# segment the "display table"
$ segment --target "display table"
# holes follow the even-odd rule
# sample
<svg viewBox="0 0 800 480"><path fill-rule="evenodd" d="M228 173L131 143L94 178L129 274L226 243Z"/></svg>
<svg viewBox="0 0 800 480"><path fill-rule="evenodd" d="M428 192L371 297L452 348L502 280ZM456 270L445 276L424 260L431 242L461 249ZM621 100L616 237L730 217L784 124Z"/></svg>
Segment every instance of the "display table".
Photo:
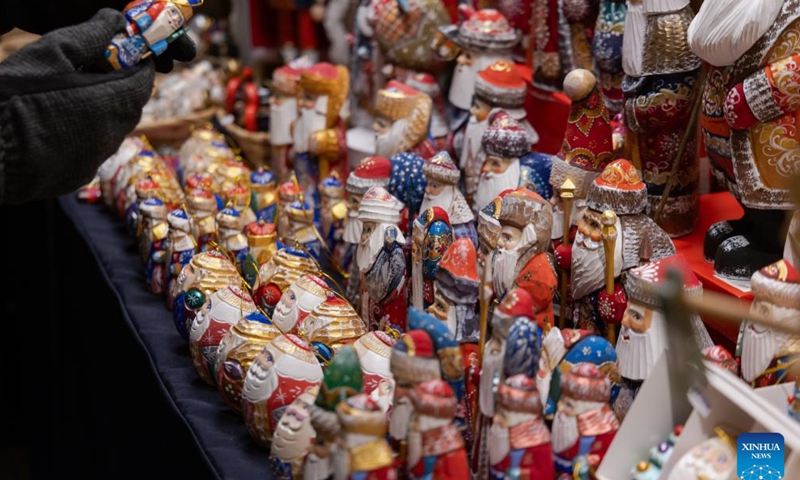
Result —
<svg viewBox="0 0 800 480"><path fill-rule="evenodd" d="M704 289L731 296L746 304L751 303L753 298L752 293L743 291L735 287L715 276L713 264L706 262L703 256L703 245L706 232L711 225L719 221L740 218L743 214L743 210L736 200L727 191L700 196L700 209L701 215L693 234L673 240L678 252L682 254L689 262L695 274L703 284ZM729 349L735 345L738 335L738 328L734 324L710 317L703 317L703 321L716 333L724 337L715 336L714 340L725 345Z"/></svg>
<svg viewBox="0 0 800 480"><path fill-rule="evenodd" d="M215 478L240 480L253 479L263 480L271 477L267 453L252 441L241 418L225 407L216 390L202 383L196 375L190 358L188 346L177 333L170 312L166 309L164 300L148 292L145 286L142 264L132 240L125 231L123 224L103 206L82 204L73 194L60 198L60 205L90 248L107 282L119 301L125 321L136 339L146 351L152 369L168 402L186 425Z"/></svg>

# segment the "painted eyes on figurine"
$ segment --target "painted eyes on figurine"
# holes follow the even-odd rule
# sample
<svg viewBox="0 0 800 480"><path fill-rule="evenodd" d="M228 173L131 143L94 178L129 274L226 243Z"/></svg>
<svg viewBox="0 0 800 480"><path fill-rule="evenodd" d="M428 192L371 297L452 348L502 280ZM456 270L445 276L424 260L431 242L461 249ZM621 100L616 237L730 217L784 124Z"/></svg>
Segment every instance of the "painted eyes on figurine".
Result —
<svg viewBox="0 0 800 480"><path fill-rule="evenodd" d="M630 316L632 320L638 323L642 323L644 319L640 312L631 309L630 312Z"/></svg>

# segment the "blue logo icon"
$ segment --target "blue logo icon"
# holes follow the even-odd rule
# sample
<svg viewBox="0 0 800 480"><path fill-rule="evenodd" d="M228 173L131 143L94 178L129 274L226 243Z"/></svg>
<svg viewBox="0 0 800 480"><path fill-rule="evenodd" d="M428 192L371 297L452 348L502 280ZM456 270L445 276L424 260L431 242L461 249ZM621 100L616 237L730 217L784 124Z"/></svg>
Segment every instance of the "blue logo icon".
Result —
<svg viewBox="0 0 800 480"><path fill-rule="evenodd" d="M784 473L784 437L778 433L746 433L738 436L737 465L738 477L742 480L782 480Z"/></svg>

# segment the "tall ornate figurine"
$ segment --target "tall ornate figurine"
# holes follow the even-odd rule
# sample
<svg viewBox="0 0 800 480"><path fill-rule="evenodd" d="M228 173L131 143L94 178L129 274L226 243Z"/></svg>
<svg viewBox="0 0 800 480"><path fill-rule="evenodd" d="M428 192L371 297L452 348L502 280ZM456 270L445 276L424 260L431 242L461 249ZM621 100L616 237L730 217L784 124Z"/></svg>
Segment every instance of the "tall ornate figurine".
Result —
<svg viewBox="0 0 800 480"><path fill-rule="evenodd" d="M410 477L414 479L422 479L433 478L445 480L455 480L469 477L468 461L463 437L454 423L458 400L449 385L443 380L435 379L426 381L418 385L409 393L414 409L414 416L408 438L408 456L407 461Z"/></svg>
<svg viewBox="0 0 800 480"><path fill-rule="evenodd" d="M346 99L349 83L349 73L345 67L332 65L328 63L320 63L303 71L300 77L300 85L302 96L300 103L300 115L294 126L295 169L301 187L306 196L306 200L318 213L319 205L319 197L316 189L320 179L328 176L333 168L338 171L343 178L346 174L346 163L343 158L346 151L344 128L340 113Z"/></svg>
<svg viewBox="0 0 800 480"><path fill-rule="evenodd" d="M295 68L290 65L283 65L275 70L272 75L272 94L269 99L270 107L270 128L271 164L279 179L283 179L288 171L292 161L289 156L289 151L294 141L292 134L292 126L298 119L298 112L299 82L302 69Z"/></svg>
<svg viewBox="0 0 800 480"><path fill-rule="evenodd" d="M240 215L243 228L257 220L254 209L252 209L253 192L251 191L249 182L238 181L232 186L228 188L223 192L222 199L225 204L230 204Z"/></svg>
<svg viewBox="0 0 800 480"><path fill-rule="evenodd" d="M463 348L465 344L476 344L479 336L479 319L476 313L476 307L480 282L478 277L477 256L475 248L467 238L458 238L448 247L439 263L436 273L434 302L427 310L446 324L456 340L461 343Z"/></svg>
<svg viewBox="0 0 800 480"><path fill-rule="evenodd" d="M374 331L363 335L353 343L353 347L357 353L363 377L363 392L370 396L384 412L388 411L392 404L395 386L390 365L390 359L392 348L396 342L394 338L381 331Z"/></svg>
<svg viewBox="0 0 800 480"><path fill-rule="evenodd" d="M140 223L142 232L140 238L140 247L145 263L145 277L149 290L153 293L160 295L166 291L167 273L166 269L167 257L167 238L169 230L169 225L167 221L167 207L160 198L149 198L140 203L139 210L141 217Z"/></svg>
<svg viewBox="0 0 800 480"><path fill-rule="evenodd" d="M392 450L385 438L388 428L385 412L368 395L361 393L339 403L335 409L342 429L342 442L341 453L344 459L338 463L346 466L346 472L336 472L335 478L341 478L349 480L357 480L365 478L380 480L391 480L397 478L394 458Z"/></svg>
<svg viewBox="0 0 800 480"><path fill-rule="evenodd" d="M709 2L703 5L689 28L689 42L693 52L711 64L704 94L704 109L703 126L710 158L716 174L740 202L744 210L744 217L716 223L707 234L704 251L706 259L714 262L715 273L724 278L745 281L761 268L782 258L783 239L780 234L786 211L795 209L795 202L790 197L789 186L792 176L800 168L795 129L798 113L794 102L797 76L794 68L800 49L793 40L798 33L800 13L796 1L744 2L725 1Z"/></svg>
<svg viewBox="0 0 800 480"><path fill-rule="evenodd" d="M485 156L481 170L480 179L473 204L473 211L479 211L488 205L496 197L505 190L518 188L520 180L520 158L530 153L531 145L531 138L524 128L507 113L502 111L490 115L490 127L482 134L481 143Z"/></svg>
<svg viewBox="0 0 800 480"><path fill-rule="evenodd" d="M256 442L265 447L269 447L273 434L281 417L294 400L310 388L318 387L323 377L323 372L313 352L305 342L295 335L289 334L279 336L265 346L251 365L246 374L242 391L242 403L245 423L250 434Z"/></svg>
<svg viewBox="0 0 800 480"><path fill-rule="evenodd" d="M216 216L216 220L219 230L219 237L220 245L229 252L232 256L237 269L241 272L245 261L249 252L247 239L243 232L244 225L242 221L242 218L237 210L231 207L226 207L218 212Z"/></svg>
<svg viewBox="0 0 800 480"><path fill-rule="evenodd" d="M741 353L740 362L742 378L755 387L767 386L795 380L789 367L800 358L800 337L787 334L747 321L740 335ZM750 311L758 312L774 321L784 322L800 313L800 273L783 259L764 268L753 274L751 281L754 300Z"/></svg>
<svg viewBox="0 0 800 480"><path fill-rule="evenodd" d="M419 309L427 308L433 302L434 292L434 281L439 262L448 246L453 242L453 236L446 212L437 206L422 212L413 225L412 268L412 301L415 307Z"/></svg>
<svg viewBox="0 0 800 480"><path fill-rule="evenodd" d="M293 174L290 179L284 182L279 186L278 193L278 204L276 210L276 225L278 237L283 239L289 236L291 232L289 222L289 218L286 212L289 205L298 200L303 192L297 183L296 178Z"/></svg>
<svg viewBox="0 0 800 480"><path fill-rule="evenodd" d="M622 83L624 75L622 64L622 53L623 35L627 8L625 0L601 0L600 9L595 26L591 48L595 65L599 73L599 87L608 108L613 114L621 111L623 102Z"/></svg>
<svg viewBox="0 0 800 480"><path fill-rule="evenodd" d="M615 280L615 290L612 295L606 290L608 282L607 272L613 272L611 278L618 279L622 272L639 265L643 239L647 238L651 251L649 258L655 261L675 254L675 248L667 233L644 214L647 203L646 188L634 167L627 160L619 159L609 164L590 186L587 198L587 204L578 221L578 229L571 252L571 286L575 307L574 320L577 327L604 334L606 323L619 323L624 312L626 300L622 286ZM608 210L616 213L613 226L618 235L613 246L613 258L607 257L604 248L606 240L603 233L604 215Z"/></svg>
<svg viewBox="0 0 800 480"><path fill-rule="evenodd" d="M446 211L455 237L467 237L477 248L477 233L474 221L474 215L459 188L458 184L461 174L446 151L441 151L424 163L423 172L427 179L427 185L425 189L425 196L420 208L423 211L432 207L440 207Z"/></svg>
<svg viewBox="0 0 800 480"><path fill-rule="evenodd" d="M296 246L305 250L313 257L319 261L321 257L322 246L319 233L316 229L314 221L314 211L312 206L302 199L293 202L286 207L285 212L289 220L289 231L285 239L288 243L296 242Z"/></svg>
<svg viewBox="0 0 800 480"><path fill-rule="evenodd" d="M495 295L499 298L515 286L527 291L532 301L533 315L532 319L542 328L553 325L553 298L557 285L556 275L546 253L549 243L552 224L552 208L550 204L535 193L523 188L519 188L503 197L498 218L501 228L497 244L492 277Z"/></svg>
<svg viewBox="0 0 800 480"><path fill-rule="evenodd" d="M277 251L277 238L275 224L271 223L265 223L262 219L247 226L245 230L249 248L249 257L254 263L257 268L268 262ZM251 285L255 283L246 278Z"/></svg>
<svg viewBox="0 0 800 480"><path fill-rule="evenodd" d="M414 72L416 73L409 72L403 83L429 96L432 101L432 110L429 129L429 134L433 141L434 145L437 150L444 150L448 148L451 140L449 126L447 120L445 103L436 77L430 73Z"/></svg>
<svg viewBox="0 0 800 480"><path fill-rule="evenodd" d="M624 116L628 137L625 142L626 157L632 160L641 170L648 192L649 212L655 212L659 225L673 237L685 235L692 231L697 220L699 204L699 171L696 128L690 119L700 88L696 82L702 61L689 50L686 33L694 16L689 0L664 0L656 2L628 2L623 41L623 66L626 76L623 86L624 94Z"/></svg>
<svg viewBox="0 0 800 480"><path fill-rule="evenodd" d="M609 405L611 393L611 383L595 364L581 363L562 376L560 381L561 397L552 427L552 445L555 456L555 464L560 480L579 478L585 479L594 478L593 471L598 467L615 436L619 425L617 418Z"/></svg>
<svg viewBox="0 0 800 480"><path fill-rule="evenodd" d="M208 190L196 188L187 193L186 199L188 208L193 218L193 235L197 241L199 251L205 251L210 249L210 242L217 242L217 227L215 213L216 215L217 207L216 201L212 193Z"/></svg>
<svg viewBox="0 0 800 480"><path fill-rule="evenodd" d="M360 272L358 268L355 253L361 238L362 228L361 222L358 218L358 210L363 196L370 187L377 186L386 187L389 183L392 167L391 163L387 158L373 156L363 159L357 168L348 176L346 184L347 196L347 206L348 210L343 238L346 250L345 258L339 265L349 273L345 295L350 304L359 305L360 281Z"/></svg>
<svg viewBox="0 0 800 480"><path fill-rule="evenodd" d="M320 182L319 188L321 200L320 223L320 234L325 241L328 249L333 255L334 260L340 265L344 256L344 245L343 238L345 225L344 224L347 214L347 205L345 199L345 188L338 176L335 172L332 175L325 178Z"/></svg>
<svg viewBox="0 0 800 480"><path fill-rule="evenodd" d="M432 101L430 97L407 85L391 80L386 86L378 91L375 106L376 153L380 156L389 157L402 152L413 152L424 158L430 158L435 152L434 146L428 138L428 125L430 120L432 108Z"/></svg>
<svg viewBox="0 0 800 480"><path fill-rule="evenodd" d="M359 219L362 223L362 235L357 251L357 262L362 277L361 314L367 322L370 330L383 330L390 329L401 332L405 331L407 298L406 297L406 259L403 250L405 239L397 226L403 206L401 202L382 187L372 187L366 192L359 206Z"/></svg>
<svg viewBox="0 0 800 480"><path fill-rule="evenodd" d="M250 205L251 209L255 212L256 219L265 221L267 223L274 223L276 219L277 202L278 200L275 178L271 170L262 168L251 172L251 180L252 198Z"/></svg>

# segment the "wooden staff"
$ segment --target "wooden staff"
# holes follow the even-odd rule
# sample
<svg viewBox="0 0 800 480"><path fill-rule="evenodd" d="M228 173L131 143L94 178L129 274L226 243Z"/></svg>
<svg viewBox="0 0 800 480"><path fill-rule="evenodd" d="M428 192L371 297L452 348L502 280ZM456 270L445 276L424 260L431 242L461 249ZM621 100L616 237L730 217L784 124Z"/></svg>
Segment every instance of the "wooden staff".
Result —
<svg viewBox="0 0 800 480"><path fill-rule="evenodd" d="M563 213L563 229L562 244L566 246L570 245L571 216L572 204L576 187L571 179L567 178L561 187L560 200L561 198ZM566 270L562 270L561 275L560 305L559 308L559 328L564 329L566 325L567 288L569 280L569 276Z"/></svg>
<svg viewBox="0 0 800 480"><path fill-rule="evenodd" d="M615 292L615 260L614 255L618 233L615 226L617 219L616 213L611 210L605 210L602 215L602 237L605 256L605 279L606 293L612 296ZM615 324L607 324L607 336L610 343L615 346L616 334Z"/></svg>
<svg viewBox="0 0 800 480"><path fill-rule="evenodd" d="M484 268L479 291L479 312L480 330L479 345L478 368L482 375L482 363L485 350L485 344L487 340L488 319L489 307L493 292L490 285L488 268ZM480 382L477 382L475 394L473 401L473 432L477 432L479 423L480 416L478 406L478 402L480 391Z"/></svg>

